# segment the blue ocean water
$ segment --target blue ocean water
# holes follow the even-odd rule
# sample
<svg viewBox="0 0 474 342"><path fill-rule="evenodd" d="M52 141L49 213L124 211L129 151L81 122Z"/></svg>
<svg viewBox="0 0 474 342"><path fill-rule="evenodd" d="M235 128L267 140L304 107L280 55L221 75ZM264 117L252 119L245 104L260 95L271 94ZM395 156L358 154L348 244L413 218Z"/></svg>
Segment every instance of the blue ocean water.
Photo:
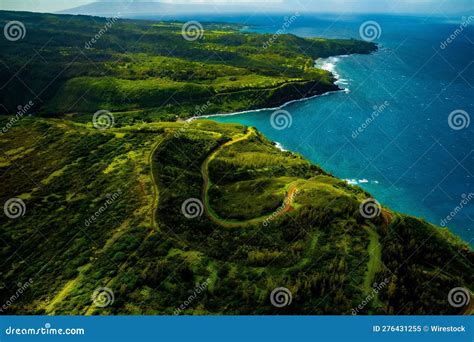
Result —
<svg viewBox="0 0 474 342"><path fill-rule="evenodd" d="M438 225L447 225L454 232L472 244L474 236L474 124L469 121L474 118L474 20L465 28L466 18L433 18L390 16L356 16L346 17L326 15L322 16L301 16L291 25L289 32L305 37L360 38L359 27L366 21L375 21L380 27L380 37L374 41L379 44L379 51L371 55L345 56L318 61L319 65L332 70L340 76L340 86L348 90L288 105L284 109L291 113L292 125L284 130L275 130L270 123L273 110L258 111L237 115L212 117L218 122L235 122L256 127L271 139L279 143L286 149L300 153L336 176L357 184L370 192L381 203L403 213L419 216ZM256 26L250 26L253 31L274 33L285 23L281 16L270 19L254 19ZM456 31L454 42L441 46Z"/></svg>

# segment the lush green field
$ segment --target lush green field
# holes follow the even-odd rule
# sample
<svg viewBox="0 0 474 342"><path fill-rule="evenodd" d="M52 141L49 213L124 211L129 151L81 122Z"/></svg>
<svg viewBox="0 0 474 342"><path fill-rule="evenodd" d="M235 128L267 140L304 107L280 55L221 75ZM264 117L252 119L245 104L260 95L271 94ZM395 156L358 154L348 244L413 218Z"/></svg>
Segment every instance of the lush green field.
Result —
<svg viewBox="0 0 474 342"><path fill-rule="evenodd" d="M300 157L289 152L281 152L256 131L248 131L246 127L201 121L191 123L153 123L98 131L89 125L54 119L24 119L0 139L2 199L17 197L25 200L26 214L16 220L1 216L1 301L5 302L19 283L32 278L32 286L8 308L8 313L87 314L171 314L192 294L196 283L209 282L206 289L182 314L349 314L372 290L372 285L390 277L390 283L359 313L454 314L461 312L447 304L446 295L455 286L474 287L473 267L474 255L471 249L448 232L415 218L404 216L385 209L379 217L365 220L359 213L359 204L371 195L326 174ZM277 286L288 287L294 296L291 306L279 309L271 305L268 295ZM91 293L101 285L114 290L115 303L106 308L92 306ZM209 206L200 217L189 219L182 213L182 204L189 198L200 199ZM209 202L204 201L202 164L209 158ZM289 210L278 211L293 183L296 191ZM214 212L219 219L211 218L209 211ZM450 264L448 274L444 266L448 260Z"/></svg>
<svg viewBox="0 0 474 342"><path fill-rule="evenodd" d="M0 116L0 185L2 206L13 197L25 203L22 217L8 217L6 209L0 211L0 314L225 314L351 314L356 307L358 314L461 314L465 309L452 307L446 299L450 290L460 286L474 291L474 251L447 230L384 208L374 218L363 217L360 207L371 195L330 175L298 155L280 150L253 128L201 120L185 122L176 117L273 105L335 88L331 74L312 68L314 57L373 51L374 45L350 40L305 39L282 35L269 49L261 49L270 36L241 33L236 26L207 24L204 39L189 43L181 37L181 24L140 21L119 21L90 50L82 47L104 24L104 19L96 18L0 12L0 22L21 19L29 30L24 40L12 43L0 39L2 80L9 80L0 95L6 113L33 99L22 81L35 93L32 115ZM94 127L90 116L99 109L113 110L114 124L103 130ZM279 309L271 303L270 293L280 286L292 291L292 304ZM102 308L90 298L101 286L112 290L115 300ZM193 297L197 283L206 288ZM374 297L373 291L384 284ZM194 206L185 205L192 199Z"/></svg>

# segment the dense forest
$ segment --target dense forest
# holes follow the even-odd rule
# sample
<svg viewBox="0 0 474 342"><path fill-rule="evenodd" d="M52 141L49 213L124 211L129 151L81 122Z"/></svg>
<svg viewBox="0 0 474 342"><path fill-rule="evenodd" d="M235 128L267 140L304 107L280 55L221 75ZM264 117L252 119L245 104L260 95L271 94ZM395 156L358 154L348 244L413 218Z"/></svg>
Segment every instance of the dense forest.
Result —
<svg viewBox="0 0 474 342"><path fill-rule="evenodd" d="M0 40L1 59L0 78L4 83L0 97L3 112L14 113L18 106L32 100L35 104L33 111L46 115L70 113L89 114L103 108L113 111L147 110L155 120L163 117L167 120L174 116L190 116L195 106L204 104L211 99L212 104L205 112L210 113L280 105L290 100L338 89L333 83L332 74L313 67L315 58L348 53L368 53L376 49L375 44L353 40L306 39L284 34L264 49L271 36L243 33L238 26L218 24L204 24L201 39L188 41L182 37L183 23L173 23L123 20L81 16L64 16L0 11L0 25L15 20L23 23L26 31L24 39L12 42L6 39Z"/></svg>

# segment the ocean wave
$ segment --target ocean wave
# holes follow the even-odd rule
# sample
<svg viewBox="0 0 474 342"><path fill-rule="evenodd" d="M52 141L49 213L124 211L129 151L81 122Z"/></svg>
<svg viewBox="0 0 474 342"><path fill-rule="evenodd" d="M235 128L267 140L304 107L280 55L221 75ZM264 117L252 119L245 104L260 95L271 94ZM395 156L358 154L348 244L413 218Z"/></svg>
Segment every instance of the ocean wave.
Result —
<svg viewBox="0 0 474 342"><path fill-rule="evenodd" d="M284 146L279 142L273 142L275 143L275 147L279 149L279 150L283 152L287 152L288 150L284 148Z"/></svg>
<svg viewBox="0 0 474 342"><path fill-rule="evenodd" d="M339 62L341 58L345 58L350 56L347 55L342 55L333 57L325 58L321 58L315 61L315 67L332 73L334 76L336 80L335 85L348 86L349 84L349 80L342 78L341 77L336 68L337 63ZM345 88L343 89L347 94L350 90L346 87L343 87Z"/></svg>
<svg viewBox="0 0 474 342"><path fill-rule="evenodd" d="M349 81L346 79L342 79L342 78L338 80L334 83L336 84L341 85L349 85Z"/></svg>
<svg viewBox="0 0 474 342"><path fill-rule="evenodd" d="M367 179L358 179L360 180L354 179L344 179L346 182L347 183L351 185L368 184L379 184L379 181L375 180L374 181L370 181Z"/></svg>

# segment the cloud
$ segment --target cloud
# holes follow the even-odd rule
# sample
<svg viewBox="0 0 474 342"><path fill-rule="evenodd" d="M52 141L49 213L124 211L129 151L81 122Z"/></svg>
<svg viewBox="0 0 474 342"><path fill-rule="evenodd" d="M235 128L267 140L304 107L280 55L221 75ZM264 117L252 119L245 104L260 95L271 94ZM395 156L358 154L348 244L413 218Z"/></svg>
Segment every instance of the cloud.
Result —
<svg viewBox="0 0 474 342"><path fill-rule="evenodd" d="M44 12L50 12L57 11L70 8L87 4L95 1L91 0L0 0L0 10L19 10L23 11Z"/></svg>

